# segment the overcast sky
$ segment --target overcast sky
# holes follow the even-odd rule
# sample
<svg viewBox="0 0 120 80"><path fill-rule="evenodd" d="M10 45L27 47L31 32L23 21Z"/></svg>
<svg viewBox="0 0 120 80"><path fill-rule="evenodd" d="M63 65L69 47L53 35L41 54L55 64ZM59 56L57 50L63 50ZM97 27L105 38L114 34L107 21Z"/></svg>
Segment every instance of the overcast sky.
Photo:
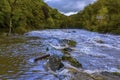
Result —
<svg viewBox="0 0 120 80"><path fill-rule="evenodd" d="M48 5L59 10L60 12L66 15L68 15L76 13L81 10L87 5L94 2L95 1L97 0L44 0Z"/></svg>

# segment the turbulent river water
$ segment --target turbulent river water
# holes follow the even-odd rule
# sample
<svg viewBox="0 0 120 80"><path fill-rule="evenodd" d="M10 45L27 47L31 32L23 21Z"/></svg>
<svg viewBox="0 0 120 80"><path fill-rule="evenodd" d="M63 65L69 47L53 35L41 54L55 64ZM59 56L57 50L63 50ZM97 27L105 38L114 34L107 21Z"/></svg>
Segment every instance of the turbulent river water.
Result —
<svg viewBox="0 0 120 80"><path fill-rule="evenodd" d="M82 69L87 73L91 74L91 73L107 71L108 72L115 72L120 73L120 36L118 35L105 34L101 34L94 32L90 32L85 30L75 29L61 29L63 30L58 29L55 29L51 30L45 30L28 32L22 36L5 37L1 37L0 40L0 79L3 80L49 80L60 80L52 74L44 70L44 64L46 61L47 60L43 60L39 61L36 63L33 62L33 59L43 54L47 54L46 53L50 54L54 54L63 55L63 54L60 49L56 49L52 46L50 45L53 45L57 47L63 47L67 45L61 45L60 41L65 39L68 40L72 40L76 42L77 43L75 47L72 47L73 51L70 52L71 55L79 61L82 65ZM62 78L62 80L70 80L67 78ZM118 76L115 80L119 79L120 80L120 76ZM77 79L80 80L91 80L89 79Z"/></svg>

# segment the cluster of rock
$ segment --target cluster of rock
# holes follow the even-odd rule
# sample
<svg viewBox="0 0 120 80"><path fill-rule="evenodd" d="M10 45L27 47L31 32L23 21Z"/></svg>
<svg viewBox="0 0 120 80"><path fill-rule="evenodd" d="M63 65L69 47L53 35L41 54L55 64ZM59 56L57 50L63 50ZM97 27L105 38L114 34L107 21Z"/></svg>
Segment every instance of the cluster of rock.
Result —
<svg viewBox="0 0 120 80"><path fill-rule="evenodd" d="M61 43L66 43L67 45L67 47L64 47L60 49L63 54L62 57L56 54L51 55L49 54L42 56L43 58L48 57L49 57L47 62L45 66L46 67L46 71L47 70L53 71L50 73L52 73L59 78L63 80L67 80L65 79L70 80L119 80L120 78L120 74L118 73L102 72L87 73L83 68L82 70L82 64L76 60L73 56L71 56L70 52L74 50L73 47L75 47L76 44L77 43L71 40L65 40L67 39L63 40L62 39ZM97 41L95 42L102 43L103 43L103 41ZM39 58L35 59L38 60L39 60ZM60 77L63 76L65 77ZM56 48L55 46L54 48Z"/></svg>

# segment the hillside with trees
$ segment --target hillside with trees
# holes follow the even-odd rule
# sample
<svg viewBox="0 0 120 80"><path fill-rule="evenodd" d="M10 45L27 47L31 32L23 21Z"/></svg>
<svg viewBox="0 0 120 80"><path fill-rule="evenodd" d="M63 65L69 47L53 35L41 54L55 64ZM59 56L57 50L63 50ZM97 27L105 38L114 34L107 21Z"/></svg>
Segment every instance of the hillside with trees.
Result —
<svg viewBox="0 0 120 80"><path fill-rule="evenodd" d="M63 18L65 18L67 17L61 14L55 9L50 8L47 4L42 1L44 0L0 0L0 32L4 32L8 33L8 35L12 33L20 33L20 34L31 30L42 29L56 28L60 28L61 27Z"/></svg>
<svg viewBox="0 0 120 80"><path fill-rule="evenodd" d="M31 30L47 29L51 29L55 28L59 29L64 28L79 28L86 29L92 31L104 33L109 33L120 34L120 1L118 0L98 0L94 3L87 6L81 11L77 14L70 16L69 17L59 13L57 9L54 9L50 7L45 3L44 4L43 0L0 0L0 33L6 33L9 35L12 33L17 33L21 34L27 32Z"/></svg>
<svg viewBox="0 0 120 80"><path fill-rule="evenodd" d="M85 8L85 9L81 11L77 14L76 15L72 15L71 18L73 22L74 23L69 25L74 26L75 26L79 28L83 28L88 30L104 33L109 33L120 34L120 0L98 0L93 4L91 4L86 7Z"/></svg>

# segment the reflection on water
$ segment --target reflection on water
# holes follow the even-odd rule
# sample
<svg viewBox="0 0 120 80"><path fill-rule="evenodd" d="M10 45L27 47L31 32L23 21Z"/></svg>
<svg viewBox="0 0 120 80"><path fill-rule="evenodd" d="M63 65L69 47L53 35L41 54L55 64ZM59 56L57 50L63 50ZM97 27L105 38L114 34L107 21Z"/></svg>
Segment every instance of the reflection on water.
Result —
<svg viewBox="0 0 120 80"><path fill-rule="evenodd" d="M6 78L5 77L9 79L10 78L15 78L18 77L16 76L25 72L25 68L26 62L24 61L24 57L18 56L0 56L0 75L2 75L2 78Z"/></svg>
<svg viewBox="0 0 120 80"><path fill-rule="evenodd" d="M25 80L24 79L26 76L26 80L31 80L28 78L32 78L30 79L34 78L32 77L33 73L35 70L31 70L30 71L31 67L32 67L36 65L35 63L28 61L32 58L34 58L41 55L42 54L41 51L42 48L40 48L41 44L42 43L37 42L39 40L37 38L33 38L17 37L3 37L1 38L0 39L1 43L0 41L0 79L3 79L1 80L6 79L4 80L9 79L16 79L18 80L22 78L20 77L24 78L21 80ZM38 71L40 70L36 70L37 72ZM36 42L38 43L37 45Z"/></svg>

